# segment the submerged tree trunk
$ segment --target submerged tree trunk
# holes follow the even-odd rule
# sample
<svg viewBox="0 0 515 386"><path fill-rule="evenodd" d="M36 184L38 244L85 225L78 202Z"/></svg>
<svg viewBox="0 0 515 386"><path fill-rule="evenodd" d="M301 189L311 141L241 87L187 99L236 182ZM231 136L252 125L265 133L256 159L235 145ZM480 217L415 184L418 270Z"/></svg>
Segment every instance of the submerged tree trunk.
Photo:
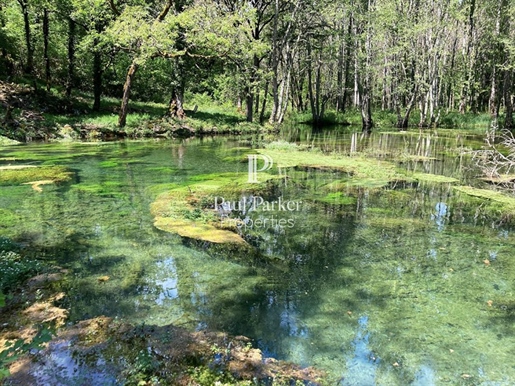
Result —
<svg viewBox="0 0 515 386"><path fill-rule="evenodd" d="M127 73L126 80L124 84L123 91L122 101L120 111L119 113L118 126L123 128L126 124L126 119L128 111L128 106L130 95L131 88L133 79L138 68L138 64L134 61L133 61Z"/></svg>

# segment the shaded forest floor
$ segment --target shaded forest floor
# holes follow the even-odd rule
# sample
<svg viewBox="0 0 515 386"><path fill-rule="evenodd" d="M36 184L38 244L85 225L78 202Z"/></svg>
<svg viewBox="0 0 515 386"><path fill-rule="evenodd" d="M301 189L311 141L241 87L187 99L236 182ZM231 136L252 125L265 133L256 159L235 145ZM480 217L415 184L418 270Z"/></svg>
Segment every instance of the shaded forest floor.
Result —
<svg viewBox="0 0 515 386"><path fill-rule="evenodd" d="M41 88L35 91L33 87L0 81L0 135L11 139L23 142L34 140L91 140L95 139L108 140L123 138L160 137L171 138L198 135L255 133L274 129L255 123L247 123L243 113L234 108L216 105L202 106L195 110L185 110L186 116L183 120L167 116L167 108L165 104L131 101L126 126L122 129L117 126L120 101L115 98L102 98L99 111L93 111L91 107L93 103L92 96L81 92L69 99L53 89L49 92Z"/></svg>

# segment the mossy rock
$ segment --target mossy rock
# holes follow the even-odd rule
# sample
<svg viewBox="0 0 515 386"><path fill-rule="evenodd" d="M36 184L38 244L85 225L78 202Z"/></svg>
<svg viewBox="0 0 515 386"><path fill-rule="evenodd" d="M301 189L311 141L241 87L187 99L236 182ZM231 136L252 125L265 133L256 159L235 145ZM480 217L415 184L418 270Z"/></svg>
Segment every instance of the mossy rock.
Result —
<svg viewBox="0 0 515 386"><path fill-rule="evenodd" d="M11 185L20 184L37 181L51 180L54 182L62 182L70 180L73 173L63 166L44 166L36 167L32 165L14 165L10 167L3 166L5 167L0 168L0 185Z"/></svg>

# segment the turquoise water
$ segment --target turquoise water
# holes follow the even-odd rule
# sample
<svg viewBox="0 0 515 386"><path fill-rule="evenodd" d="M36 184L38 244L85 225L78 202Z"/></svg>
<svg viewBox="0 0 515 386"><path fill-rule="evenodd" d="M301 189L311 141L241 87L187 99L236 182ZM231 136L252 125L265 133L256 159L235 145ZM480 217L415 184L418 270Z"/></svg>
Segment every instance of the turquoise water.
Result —
<svg viewBox="0 0 515 386"><path fill-rule="evenodd" d="M19 221L15 227L0 227L0 234L28 247L35 255L69 269L64 304L69 309L71 322L102 315L129 322L162 325L175 324L196 329L208 328L249 336L266 355L324 369L340 385L418 385L461 384L507 385L515 383L514 247L515 235L509 221L484 201L455 192L450 183L404 182L378 188L372 183L356 183L351 176L331 170L272 169L287 177L276 185L272 197L301 203L297 211L248 212L249 220L284 219L289 226L266 225L242 228L242 236L260 252L252 254L236 249L192 241L155 229L149 207L158 194L201 175L231 172L247 174L247 149L263 145L260 136L244 139L196 139L182 142L162 141L79 144L34 144L1 149L2 164L55 164L67 166L74 172L71 182L43 186L39 193L27 185L1 186L0 207L15 214ZM461 184L479 185L477 170L461 151L481 147L481 138L440 134L376 134L367 140L343 131L334 135L290 131L283 137L337 152L357 151L397 163L400 169L457 177ZM320 189L336 180L342 182L344 199L331 203L318 200ZM109 281L97 280L108 275Z"/></svg>

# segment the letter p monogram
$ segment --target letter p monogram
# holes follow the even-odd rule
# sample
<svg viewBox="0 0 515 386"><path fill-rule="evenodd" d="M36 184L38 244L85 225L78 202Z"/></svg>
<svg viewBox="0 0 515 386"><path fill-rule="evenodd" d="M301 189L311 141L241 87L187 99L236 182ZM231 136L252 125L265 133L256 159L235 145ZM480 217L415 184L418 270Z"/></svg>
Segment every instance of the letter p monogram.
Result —
<svg viewBox="0 0 515 386"><path fill-rule="evenodd" d="M255 154L251 155L247 155L248 159L248 183L258 183L257 177L257 173L260 172L271 169L273 165L273 159L268 156L260 154ZM263 159L264 165L259 169L257 168L258 158Z"/></svg>

